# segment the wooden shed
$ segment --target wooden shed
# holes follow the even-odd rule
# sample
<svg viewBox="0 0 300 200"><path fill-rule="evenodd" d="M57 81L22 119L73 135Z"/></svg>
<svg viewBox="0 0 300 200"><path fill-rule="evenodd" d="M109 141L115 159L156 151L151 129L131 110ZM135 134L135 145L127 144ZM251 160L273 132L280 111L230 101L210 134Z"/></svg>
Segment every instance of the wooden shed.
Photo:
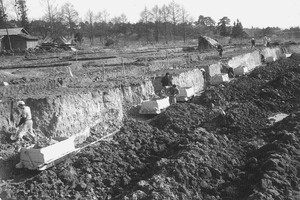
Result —
<svg viewBox="0 0 300 200"><path fill-rule="evenodd" d="M9 50L10 48L9 41L10 39L11 47L14 50L23 50L31 48L35 48L38 44L38 38L34 36L32 36L23 28L10 28L8 29L0 29L0 42L1 40L0 49L3 50Z"/></svg>

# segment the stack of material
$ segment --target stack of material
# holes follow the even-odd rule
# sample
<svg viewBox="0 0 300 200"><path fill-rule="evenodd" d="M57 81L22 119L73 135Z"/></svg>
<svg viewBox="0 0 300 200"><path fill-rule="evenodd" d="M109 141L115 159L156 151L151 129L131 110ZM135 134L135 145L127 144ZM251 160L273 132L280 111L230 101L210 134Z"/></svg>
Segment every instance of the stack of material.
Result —
<svg viewBox="0 0 300 200"><path fill-rule="evenodd" d="M217 85L224 82L229 82L229 79L228 74L220 74L213 76L211 79L211 84L213 85Z"/></svg>
<svg viewBox="0 0 300 200"><path fill-rule="evenodd" d="M234 74L240 76L245 74L249 72L247 71L249 71L247 67L243 66L240 66L234 69Z"/></svg>
<svg viewBox="0 0 300 200"><path fill-rule="evenodd" d="M166 98L160 98L148 100L142 102L141 108L139 112L141 114L158 114L160 113L168 107L170 106L169 99L169 97L164 97Z"/></svg>
<svg viewBox="0 0 300 200"><path fill-rule="evenodd" d="M179 93L177 97L176 96L177 101L187 101L191 99L194 95L195 93L193 87L181 87L183 88L179 88Z"/></svg>

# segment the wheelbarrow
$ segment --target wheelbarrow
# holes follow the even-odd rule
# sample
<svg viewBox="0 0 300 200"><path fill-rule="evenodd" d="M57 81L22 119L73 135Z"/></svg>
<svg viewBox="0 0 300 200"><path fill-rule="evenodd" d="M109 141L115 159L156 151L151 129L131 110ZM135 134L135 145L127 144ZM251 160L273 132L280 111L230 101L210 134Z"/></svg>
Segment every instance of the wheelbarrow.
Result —
<svg viewBox="0 0 300 200"><path fill-rule="evenodd" d="M26 168L32 170L39 170L41 171L53 166L58 163L63 161L69 157L72 157L83 149L87 147L97 143L97 142L107 140L111 136L118 132L120 130L117 130L95 141L84 146L79 148L75 148L75 143L76 135L69 138L60 138L61 141L58 142L49 146L37 149L32 145L28 147L21 148L20 153L20 162L16 166L16 168ZM84 131L90 131L90 127Z"/></svg>

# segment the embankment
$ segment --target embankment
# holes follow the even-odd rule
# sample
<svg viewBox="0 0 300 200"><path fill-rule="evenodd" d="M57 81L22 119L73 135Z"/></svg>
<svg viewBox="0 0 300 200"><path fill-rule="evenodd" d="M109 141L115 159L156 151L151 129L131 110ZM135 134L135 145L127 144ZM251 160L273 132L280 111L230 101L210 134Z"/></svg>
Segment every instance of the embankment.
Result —
<svg viewBox="0 0 300 200"><path fill-rule="evenodd" d="M16 101L20 99L25 100L32 110L34 124L34 128L41 131L48 136L69 136L78 134L87 127L92 127L98 124L104 127L120 127L127 110L129 110L132 106L137 105L144 99L150 98L156 92L161 90L161 77L156 77L155 79L147 80L135 85L118 86L107 89L103 89L95 87L91 88L68 88L68 81L65 86L58 81L54 81L41 84L38 83L29 85L13 85L0 88L3 98L0 104L0 122L3 130L7 129L17 123ZM248 67L250 70L261 65L261 54L268 56L275 56L277 60L284 53L281 48L278 47L270 49L270 48L234 57L228 61L228 65L234 68L242 65ZM173 76L173 83L179 85L179 87L194 87L195 93L204 90L204 79L201 71L197 67L179 72L174 71ZM216 60L216 63L206 67L208 76L211 77L217 74L221 73L222 64ZM291 46L286 48L289 53L300 52L299 46ZM37 91L42 91L44 95L30 95Z"/></svg>

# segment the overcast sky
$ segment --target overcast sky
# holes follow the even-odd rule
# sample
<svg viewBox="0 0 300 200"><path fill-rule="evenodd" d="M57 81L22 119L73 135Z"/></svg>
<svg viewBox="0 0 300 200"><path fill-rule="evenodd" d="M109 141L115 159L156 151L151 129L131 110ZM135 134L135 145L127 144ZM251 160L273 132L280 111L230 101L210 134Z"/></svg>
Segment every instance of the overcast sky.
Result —
<svg viewBox="0 0 300 200"><path fill-rule="evenodd" d="M190 16L196 20L199 15L210 16L217 22L223 17L226 16L230 18L232 23L238 19L242 22L243 26L248 28L255 27L275 27L286 28L300 26L300 0L251 0L247 1L241 0L176 0L175 2L181 5L186 9ZM61 5L66 2L69 2L74 5L75 9L79 12L80 17L84 19L88 9L96 13L105 10L110 14L110 18L117 16L120 16L123 12L129 21L134 23L140 20L140 13L146 8L151 9L156 5L160 6L169 4L172 0L56 0L56 4ZM41 18L45 10L41 3L42 0L27 0L28 14L30 19L37 19Z"/></svg>

